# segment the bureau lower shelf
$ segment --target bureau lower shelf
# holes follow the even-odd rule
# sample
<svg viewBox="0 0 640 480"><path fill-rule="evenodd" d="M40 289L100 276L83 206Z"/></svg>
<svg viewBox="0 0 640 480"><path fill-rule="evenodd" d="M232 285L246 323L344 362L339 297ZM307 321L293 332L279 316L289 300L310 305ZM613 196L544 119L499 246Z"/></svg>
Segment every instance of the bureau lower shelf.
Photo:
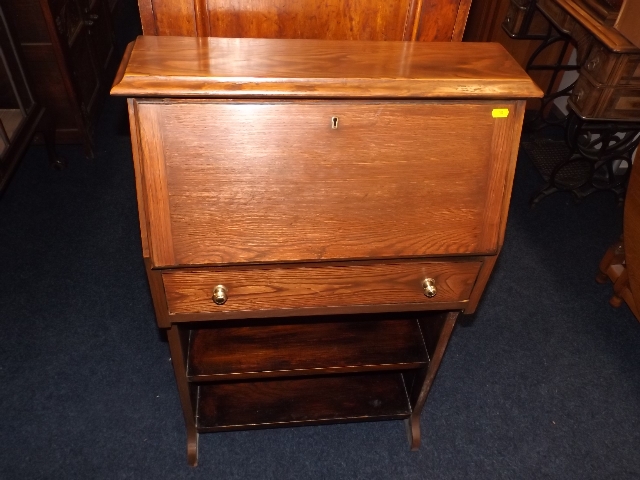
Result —
<svg viewBox="0 0 640 480"><path fill-rule="evenodd" d="M261 320L203 322L176 326L183 349L186 389L193 404L193 424L196 432L205 432L360 421L405 419L421 408L419 397L424 384L430 384L429 372L435 370L440 359L437 347L442 338L445 342L456 318L441 312L422 313L420 320L413 314L344 315L310 318L302 317ZM171 351L176 351L176 342L170 337Z"/></svg>
<svg viewBox="0 0 640 480"><path fill-rule="evenodd" d="M428 356L418 321L414 319L394 319L366 320L358 316L354 318L347 316L344 321L322 317L313 321L288 321L284 323L246 322L244 326L221 327L211 326L196 328L189 331L189 349L187 369L187 378L193 382L231 380L242 380L256 378L380 371L385 370L404 370L424 367L428 362Z"/></svg>
<svg viewBox="0 0 640 480"><path fill-rule="evenodd" d="M402 374L397 372L387 373L342 375L242 382L204 384L199 386L196 419L196 426L199 432L209 432L240 429L269 428L281 426L306 425L341 422L402 419L408 417L412 412Z"/></svg>

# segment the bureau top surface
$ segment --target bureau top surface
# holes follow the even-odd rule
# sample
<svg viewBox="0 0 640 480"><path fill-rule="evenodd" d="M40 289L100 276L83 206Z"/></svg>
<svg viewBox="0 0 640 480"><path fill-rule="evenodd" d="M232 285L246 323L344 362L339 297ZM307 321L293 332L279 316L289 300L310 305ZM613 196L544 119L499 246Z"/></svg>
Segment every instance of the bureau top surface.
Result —
<svg viewBox="0 0 640 480"><path fill-rule="evenodd" d="M113 87L112 94L133 97L157 97L294 98L298 97L331 98L524 98L540 97L542 92L501 45L490 43L408 42L249 39L141 36L129 45Z"/></svg>

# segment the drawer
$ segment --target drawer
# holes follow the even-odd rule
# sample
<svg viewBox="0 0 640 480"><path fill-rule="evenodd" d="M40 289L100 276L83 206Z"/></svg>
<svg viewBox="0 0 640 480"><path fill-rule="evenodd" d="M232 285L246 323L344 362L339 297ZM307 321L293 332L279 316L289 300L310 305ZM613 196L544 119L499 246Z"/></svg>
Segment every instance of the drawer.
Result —
<svg viewBox="0 0 640 480"><path fill-rule="evenodd" d="M609 86L614 87L621 86L640 87L640 55L624 54L618 54L611 51L598 42L595 42L583 67L582 74L587 76L592 82L600 86Z"/></svg>
<svg viewBox="0 0 640 480"><path fill-rule="evenodd" d="M640 116L640 86L608 88L599 87L591 83L586 76L581 76L578 80L569 99L569 103L574 110L580 115L587 118L626 120L636 121Z"/></svg>
<svg viewBox="0 0 640 480"><path fill-rule="evenodd" d="M282 311L296 309L369 306L384 305L416 305L425 310L446 303L467 301L482 262L464 262L413 262L338 266L229 268L168 271L162 274L169 314L184 314L237 312ZM225 286L226 302L218 306L212 299L215 288L220 285ZM435 295L429 298L425 294L423 283L426 278L434 279Z"/></svg>
<svg viewBox="0 0 640 480"><path fill-rule="evenodd" d="M462 254L475 255L496 253L505 196L505 178L511 166L516 120L515 103L507 101L295 101L173 101L139 101L136 105L139 121L144 189L152 262L155 267L206 266L251 263L278 263L408 258Z"/></svg>

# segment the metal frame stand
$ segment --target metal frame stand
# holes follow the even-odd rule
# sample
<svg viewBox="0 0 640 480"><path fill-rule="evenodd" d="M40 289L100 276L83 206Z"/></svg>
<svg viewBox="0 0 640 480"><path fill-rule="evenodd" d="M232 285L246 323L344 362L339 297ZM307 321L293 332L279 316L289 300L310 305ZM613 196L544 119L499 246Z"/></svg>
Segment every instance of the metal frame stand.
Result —
<svg viewBox="0 0 640 480"><path fill-rule="evenodd" d="M509 16L503 24L503 30L512 38L518 40L538 40L542 42L531 55L526 66L526 71L552 71L551 76L538 110L525 120L524 131L529 133L523 140L522 145L545 181L545 185L531 196L531 207L547 196L558 191L570 191L577 202L596 191L612 191L617 197L619 204L623 203L631 166L631 157L640 142L640 121L583 118L568 105L568 114L559 116L557 110L552 108L555 98L570 97L576 82L558 91L553 92L560 73L580 70L582 61L588 57L588 51L574 66L564 62L569 46L578 47L576 40L547 17L544 11L538 9L536 0L531 0L524 7L526 11L520 28L513 32L509 30ZM558 43L562 45L554 63L536 63L541 54ZM545 33L531 33L532 23L537 12L545 19L547 24ZM549 132L548 127L562 128L564 140L554 138L553 132Z"/></svg>

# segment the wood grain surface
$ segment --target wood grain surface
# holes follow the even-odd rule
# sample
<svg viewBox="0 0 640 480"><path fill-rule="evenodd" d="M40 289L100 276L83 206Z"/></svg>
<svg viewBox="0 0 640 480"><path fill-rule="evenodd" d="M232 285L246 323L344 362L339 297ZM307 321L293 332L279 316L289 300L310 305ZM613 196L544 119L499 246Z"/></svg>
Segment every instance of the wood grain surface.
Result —
<svg viewBox="0 0 640 480"><path fill-rule="evenodd" d="M640 165L636 157L636 161L633 167L625 201L624 214L624 245L626 261L626 267L628 272L629 286L636 306L640 307ZM640 315L635 311L639 321L640 321Z"/></svg>
<svg viewBox="0 0 640 480"><path fill-rule="evenodd" d="M411 412L401 373L378 373L374 374L304 378L262 381L207 384L200 386L197 427L200 432L247 428L258 428L312 424L406 418Z"/></svg>
<svg viewBox="0 0 640 480"><path fill-rule="evenodd" d="M554 13L561 9L574 19L595 36L598 40L606 45L611 51L619 53L639 53L640 49L634 45L616 29L603 23L593 15L589 11L585 6L574 0L539 0L539 5L541 9L550 14L553 19L559 16Z"/></svg>
<svg viewBox="0 0 640 480"><path fill-rule="evenodd" d="M237 380L258 377L293 376L387 370L404 370L421 367L428 363L428 357L417 320L413 319L371 320L336 317L321 317L312 321L306 318L298 322L278 323L261 322L250 326L202 328L192 330L190 343L187 375L190 381Z"/></svg>
<svg viewBox="0 0 640 480"><path fill-rule="evenodd" d="M516 127L511 118L493 118L492 111L498 107L514 112L514 104L505 102L450 103L336 102L263 103L219 102L138 103L139 120L152 257L155 266L330 260L339 259L412 257L430 255L496 253L506 174L516 157L509 140ZM332 129L332 117L338 117L338 128Z"/></svg>
<svg viewBox="0 0 640 480"><path fill-rule="evenodd" d="M398 0L394 1L366 0L288 0L284 2L280 0L139 0L140 11L144 35L249 38L264 38L352 40L388 40L461 41L471 0Z"/></svg>
<svg viewBox="0 0 640 480"><path fill-rule="evenodd" d="M307 307L338 307L342 306L415 303L424 305L425 309L442 302L462 301L468 298L480 267L480 262L407 262L401 263L359 265L277 268L250 268L242 269L224 268L201 270L171 270L162 274L170 314L187 313L300 309ZM228 292L228 301L223 305L216 305L212 300L213 288L220 284L224 285ZM425 278L435 278L437 294L429 299L424 295L422 283Z"/></svg>
<svg viewBox="0 0 640 480"><path fill-rule="evenodd" d="M113 87L112 94L136 97L150 96L173 97L296 97L455 98L525 98L540 97L542 93L521 68L499 44L412 42L381 42L257 39L200 38L139 36L130 55L122 60L128 65Z"/></svg>

